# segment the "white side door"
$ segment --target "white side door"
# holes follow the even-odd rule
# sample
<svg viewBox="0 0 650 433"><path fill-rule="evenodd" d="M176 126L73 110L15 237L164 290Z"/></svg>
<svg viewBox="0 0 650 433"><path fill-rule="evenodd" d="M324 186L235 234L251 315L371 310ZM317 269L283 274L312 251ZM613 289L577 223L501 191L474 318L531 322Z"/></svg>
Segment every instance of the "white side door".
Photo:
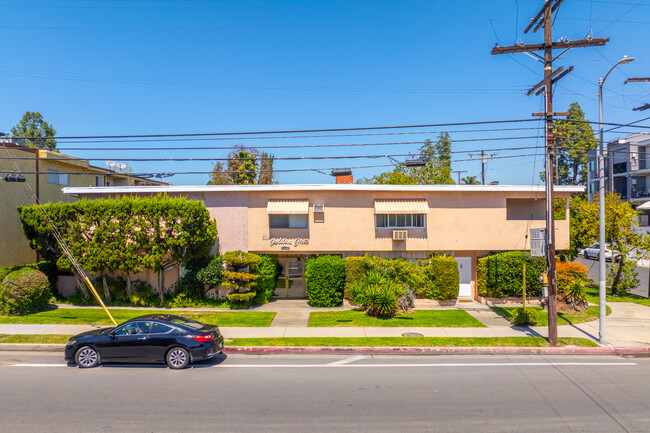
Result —
<svg viewBox="0 0 650 433"><path fill-rule="evenodd" d="M456 257L458 265L459 275L459 298L472 298L471 283L471 257Z"/></svg>

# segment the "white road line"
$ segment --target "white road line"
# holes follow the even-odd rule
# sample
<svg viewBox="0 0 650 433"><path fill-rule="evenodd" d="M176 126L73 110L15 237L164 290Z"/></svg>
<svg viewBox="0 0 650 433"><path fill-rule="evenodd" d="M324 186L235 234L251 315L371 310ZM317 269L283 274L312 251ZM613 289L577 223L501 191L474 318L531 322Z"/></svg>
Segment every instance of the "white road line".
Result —
<svg viewBox="0 0 650 433"><path fill-rule="evenodd" d="M221 364L211 366L207 368L320 368L422 368L427 367L431 368L440 367L511 367L515 366L520 367L551 367L560 366L564 367L581 366L600 366L605 367L636 366L638 363L629 362L549 362L496 363L421 363L399 364L348 364L361 358L353 357L331 363L325 364ZM9 365L0 365L0 367L67 367L69 364L26 364L21 363Z"/></svg>
<svg viewBox="0 0 650 433"><path fill-rule="evenodd" d="M363 355L359 355L357 356L356 356L341 360L333 362L326 364L329 366L342 365L357 361L365 358L367 357Z"/></svg>
<svg viewBox="0 0 650 433"><path fill-rule="evenodd" d="M25 364L19 363L21 364L14 364L9 366L16 367L66 367L69 365L67 364Z"/></svg>
<svg viewBox="0 0 650 433"><path fill-rule="evenodd" d="M577 363L561 362L553 363L543 362L537 363L531 362L529 363L465 363L443 364L426 363L406 364L310 364L262 364L258 365L252 364L223 364L215 366L217 368L381 368L428 367L509 367L516 366L520 367L535 366L636 366L636 363L593 363L587 362Z"/></svg>

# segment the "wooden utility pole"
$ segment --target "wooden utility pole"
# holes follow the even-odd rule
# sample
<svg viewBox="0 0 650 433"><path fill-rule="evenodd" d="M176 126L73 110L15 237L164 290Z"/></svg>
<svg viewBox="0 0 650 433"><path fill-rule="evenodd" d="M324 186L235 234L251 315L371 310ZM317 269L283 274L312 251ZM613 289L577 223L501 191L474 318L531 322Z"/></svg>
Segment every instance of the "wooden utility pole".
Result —
<svg viewBox="0 0 650 433"><path fill-rule="evenodd" d="M485 176L486 172L485 167L487 162L487 158L498 155L495 153L487 153L483 150L482 149L480 154L475 153L467 154L471 157L476 156L481 156L482 169L481 172L482 181L482 185L485 185Z"/></svg>
<svg viewBox="0 0 650 433"><path fill-rule="evenodd" d="M552 85L572 71L573 67L565 70L561 67L553 71L552 62L573 48L605 45L609 38L594 39L590 38L577 41L569 41L563 38L558 42L552 42L552 27L553 17L563 0L545 0L543 6L523 32L528 33L532 28L534 32L544 27L544 42L540 44L523 44L505 47L494 46L491 54L507 54L523 52L534 56L544 64L544 79L529 90L527 95L545 93L545 113L541 113L545 118L546 124L545 139L545 179L547 264L548 286L548 327L549 345L557 346L557 293L555 247L553 184L554 174L554 169L553 165L555 154L553 131L553 116L565 113L554 113L552 101ZM557 57L553 58L553 49L564 49ZM543 57L535 52L543 50Z"/></svg>
<svg viewBox="0 0 650 433"><path fill-rule="evenodd" d="M463 173L468 172L465 170L455 170L457 171L452 171L452 173L457 173L458 177L458 183L456 184L460 185L461 181L461 180L460 176L462 172Z"/></svg>

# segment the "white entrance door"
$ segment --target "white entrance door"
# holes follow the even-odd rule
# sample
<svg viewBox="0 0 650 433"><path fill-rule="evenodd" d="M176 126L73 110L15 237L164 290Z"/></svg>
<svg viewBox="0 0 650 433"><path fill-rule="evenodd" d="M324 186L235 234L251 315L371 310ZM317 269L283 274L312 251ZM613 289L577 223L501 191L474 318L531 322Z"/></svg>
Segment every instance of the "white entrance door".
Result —
<svg viewBox="0 0 650 433"><path fill-rule="evenodd" d="M459 275L459 298L471 298L472 295L471 290L471 257L456 257L458 265Z"/></svg>

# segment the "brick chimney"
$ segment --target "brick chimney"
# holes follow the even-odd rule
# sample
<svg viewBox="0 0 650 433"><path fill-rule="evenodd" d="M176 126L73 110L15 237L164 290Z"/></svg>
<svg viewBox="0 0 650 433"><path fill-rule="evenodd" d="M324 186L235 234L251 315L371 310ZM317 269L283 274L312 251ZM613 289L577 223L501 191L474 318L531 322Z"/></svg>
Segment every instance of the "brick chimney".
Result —
<svg viewBox="0 0 650 433"><path fill-rule="evenodd" d="M343 175L341 176L336 176L336 184L353 184L353 175Z"/></svg>

